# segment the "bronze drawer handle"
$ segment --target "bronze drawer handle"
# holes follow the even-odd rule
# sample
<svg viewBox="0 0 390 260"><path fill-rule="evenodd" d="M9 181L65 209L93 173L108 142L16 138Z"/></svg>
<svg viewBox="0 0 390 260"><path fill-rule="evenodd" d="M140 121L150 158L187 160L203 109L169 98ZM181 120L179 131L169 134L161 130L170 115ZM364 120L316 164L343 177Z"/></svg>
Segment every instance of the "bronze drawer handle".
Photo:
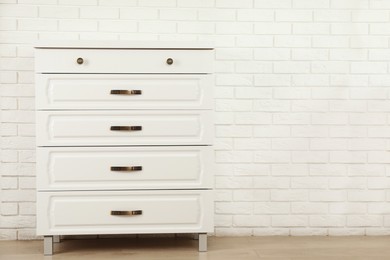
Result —
<svg viewBox="0 0 390 260"><path fill-rule="evenodd" d="M112 131L142 131L142 126L111 126L110 129Z"/></svg>
<svg viewBox="0 0 390 260"><path fill-rule="evenodd" d="M79 57L80 58L76 58L78 59L76 60L79 65L83 64L84 62L83 58Z"/></svg>
<svg viewBox="0 0 390 260"><path fill-rule="evenodd" d="M168 65L172 65L173 63L173 59L172 58L168 58L166 61L166 62Z"/></svg>
<svg viewBox="0 0 390 260"><path fill-rule="evenodd" d="M125 211L120 211L112 210L111 213L111 215L118 216L125 215L127 216L142 215L142 210Z"/></svg>
<svg viewBox="0 0 390 260"><path fill-rule="evenodd" d="M110 94L115 95L142 95L142 90L112 90L111 89Z"/></svg>
<svg viewBox="0 0 390 260"><path fill-rule="evenodd" d="M112 166L110 167L111 171L120 171L122 172L127 171L125 172L132 171L130 172L138 171L142 171L142 166Z"/></svg>

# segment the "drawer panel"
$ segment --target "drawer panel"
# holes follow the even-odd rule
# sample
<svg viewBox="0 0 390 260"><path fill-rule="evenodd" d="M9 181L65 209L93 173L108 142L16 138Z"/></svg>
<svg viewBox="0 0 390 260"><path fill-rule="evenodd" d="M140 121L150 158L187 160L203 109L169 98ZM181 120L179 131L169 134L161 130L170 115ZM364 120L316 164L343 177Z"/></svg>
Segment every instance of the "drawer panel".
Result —
<svg viewBox="0 0 390 260"><path fill-rule="evenodd" d="M91 74L36 74L36 105L38 110L59 109L129 109L133 108L140 109L213 109L213 95L212 91L213 83L213 76L201 74L185 75L174 74L164 75L117 75L107 74L103 75Z"/></svg>
<svg viewBox="0 0 390 260"><path fill-rule="evenodd" d="M37 235L95 234L126 234L149 233L174 233L213 232L213 192L209 190L183 190L163 191L81 191L59 192L38 192L37 209ZM130 214L132 212L139 215L114 215L117 214Z"/></svg>
<svg viewBox="0 0 390 260"><path fill-rule="evenodd" d="M203 188L212 188L213 184L214 160L214 153L211 146L186 146L172 147L167 146L163 147L96 147L92 148L76 147L69 147L37 148L37 190L94 190L131 189L180 189ZM127 168L111 168L113 167L129 167Z"/></svg>
<svg viewBox="0 0 390 260"><path fill-rule="evenodd" d="M35 49L35 71L38 73L211 73L213 68L213 50L151 50L144 50L117 49L115 50L105 49ZM167 59L172 59L172 65L168 64ZM80 64L78 62L79 57L83 60L79 60Z"/></svg>
<svg viewBox="0 0 390 260"><path fill-rule="evenodd" d="M119 111L37 111L37 146L74 146L97 145L203 145L212 144L213 129L212 118L212 112L205 110L172 111L168 110L158 111L150 110L128 111L121 110Z"/></svg>

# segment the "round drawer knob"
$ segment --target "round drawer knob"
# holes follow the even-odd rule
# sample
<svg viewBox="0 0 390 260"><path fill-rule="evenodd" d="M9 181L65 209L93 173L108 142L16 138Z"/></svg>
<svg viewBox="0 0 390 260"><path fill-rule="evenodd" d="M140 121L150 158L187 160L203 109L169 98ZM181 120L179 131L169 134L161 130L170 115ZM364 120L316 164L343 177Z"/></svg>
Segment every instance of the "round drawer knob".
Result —
<svg viewBox="0 0 390 260"><path fill-rule="evenodd" d="M173 59L172 58L168 58L166 62L168 65L172 65L173 63Z"/></svg>
<svg viewBox="0 0 390 260"><path fill-rule="evenodd" d="M83 58L79 57L78 59L77 57L77 63L80 65L84 63L84 62Z"/></svg>

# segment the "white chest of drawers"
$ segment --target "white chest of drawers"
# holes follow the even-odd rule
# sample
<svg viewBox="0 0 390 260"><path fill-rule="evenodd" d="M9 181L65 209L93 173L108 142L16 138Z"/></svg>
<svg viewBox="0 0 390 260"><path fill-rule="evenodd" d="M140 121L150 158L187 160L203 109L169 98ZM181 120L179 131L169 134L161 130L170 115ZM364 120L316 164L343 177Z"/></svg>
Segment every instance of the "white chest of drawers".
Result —
<svg viewBox="0 0 390 260"><path fill-rule="evenodd" d="M92 43L74 42L70 43L41 43L36 46L36 77L37 181L37 235L44 235L44 252L47 256L53 253L53 236L65 235L98 234L192 233L199 234L199 251L207 251L207 232L213 232L213 172L214 152L212 146L214 129L212 116L213 102L212 87L213 49L206 43Z"/></svg>

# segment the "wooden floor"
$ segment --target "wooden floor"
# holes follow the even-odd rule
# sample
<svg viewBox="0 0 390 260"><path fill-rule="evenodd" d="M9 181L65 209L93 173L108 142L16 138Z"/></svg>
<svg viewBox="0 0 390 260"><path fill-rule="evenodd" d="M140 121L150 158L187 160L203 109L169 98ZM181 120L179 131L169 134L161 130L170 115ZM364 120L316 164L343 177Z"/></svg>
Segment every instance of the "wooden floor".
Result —
<svg viewBox="0 0 390 260"><path fill-rule="evenodd" d="M284 259L295 260L302 259L379 260L390 259L390 237L384 237L233 237L209 237L209 251L204 253L197 252L197 241L187 238L121 238L78 240L65 240L55 246L55 255L46 257L42 256L43 248L42 241L0 241L0 260L10 260L66 259L79 260L118 259L179 260L188 259L207 260L211 259L220 260Z"/></svg>

